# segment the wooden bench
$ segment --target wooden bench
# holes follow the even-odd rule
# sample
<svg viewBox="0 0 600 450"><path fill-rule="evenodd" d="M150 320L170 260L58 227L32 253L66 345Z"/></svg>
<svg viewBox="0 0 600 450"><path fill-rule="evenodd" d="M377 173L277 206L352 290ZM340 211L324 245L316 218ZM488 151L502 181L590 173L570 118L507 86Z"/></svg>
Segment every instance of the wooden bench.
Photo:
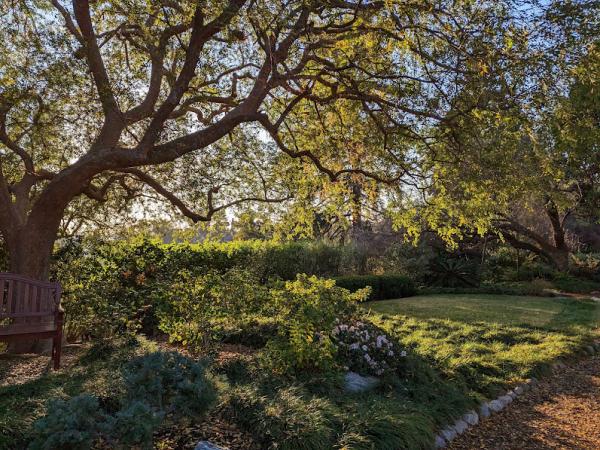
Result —
<svg viewBox="0 0 600 450"><path fill-rule="evenodd" d="M61 348L64 314L60 305L61 287L59 283L42 282L19 275L7 273L0 273L0 341L8 342L22 340L45 339L53 339L52 356L55 371L60 367Z"/></svg>

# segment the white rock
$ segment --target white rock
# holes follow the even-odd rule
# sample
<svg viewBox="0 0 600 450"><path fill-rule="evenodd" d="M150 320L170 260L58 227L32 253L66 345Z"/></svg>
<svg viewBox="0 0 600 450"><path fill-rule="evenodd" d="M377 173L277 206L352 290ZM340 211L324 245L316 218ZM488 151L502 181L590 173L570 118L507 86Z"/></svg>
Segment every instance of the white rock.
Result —
<svg viewBox="0 0 600 450"><path fill-rule="evenodd" d="M486 418L490 416L490 407L488 403L484 402L479 407L479 414L482 418Z"/></svg>
<svg viewBox="0 0 600 450"><path fill-rule="evenodd" d="M527 379L527 384L531 387L535 386L539 383L538 382L537 378L533 377L531 377L528 381Z"/></svg>
<svg viewBox="0 0 600 450"><path fill-rule="evenodd" d="M435 438L435 444L434 444L436 449L441 449L446 447L447 443L445 439L440 435L437 435Z"/></svg>
<svg viewBox="0 0 600 450"><path fill-rule="evenodd" d="M516 399L517 395L516 392L512 391L508 391L506 395L510 397L511 397L512 400Z"/></svg>
<svg viewBox="0 0 600 450"><path fill-rule="evenodd" d="M521 385L520 385L514 388L513 392L518 396L522 395L525 391L524 387Z"/></svg>
<svg viewBox="0 0 600 450"><path fill-rule="evenodd" d="M440 434L447 442L451 442L455 437L456 439L457 434L456 430L452 427L448 427L444 429L443 429Z"/></svg>
<svg viewBox="0 0 600 450"><path fill-rule="evenodd" d="M364 377L354 372L347 372L345 376L345 389L349 392L353 392L353 393L366 391L373 388L379 384L379 379L370 376Z"/></svg>
<svg viewBox="0 0 600 450"><path fill-rule="evenodd" d="M198 442L194 450L224 450L223 448L215 445L207 441L201 441L199 442Z"/></svg>
<svg viewBox="0 0 600 450"><path fill-rule="evenodd" d="M462 420L472 426L476 425L479 421L479 417L477 413L474 411L468 411L462 418Z"/></svg>
<svg viewBox="0 0 600 450"><path fill-rule="evenodd" d="M503 402L498 399L490 402L489 403L489 409L494 412L498 412L502 410L506 405L507 404Z"/></svg>
<svg viewBox="0 0 600 450"><path fill-rule="evenodd" d="M454 423L454 430L455 428L457 434L459 435L465 432L469 427L468 423L460 419Z"/></svg>
<svg viewBox="0 0 600 450"><path fill-rule="evenodd" d="M513 400L513 398L512 397L508 395L505 395L498 398L498 400L502 402L506 405L510 404Z"/></svg>

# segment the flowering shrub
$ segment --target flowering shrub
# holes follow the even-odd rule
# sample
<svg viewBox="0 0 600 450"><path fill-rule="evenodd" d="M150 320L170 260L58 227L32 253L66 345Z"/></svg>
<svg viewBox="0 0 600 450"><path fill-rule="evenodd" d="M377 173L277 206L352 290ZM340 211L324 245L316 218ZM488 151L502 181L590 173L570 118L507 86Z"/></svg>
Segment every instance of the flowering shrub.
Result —
<svg viewBox="0 0 600 450"><path fill-rule="evenodd" d="M343 361L350 370L360 373L380 376L396 370L407 355L406 351L400 348L398 344L392 342L388 336L372 324L356 320L348 323L337 322L331 333L331 338L337 349L338 358Z"/></svg>
<svg viewBox="0 0 600 450"><path fill-rule="evenodd" d="M334 281L300 274L295 281L289 281L270 290L273 305L279 325L279 336L268 343L266 348L268 357L274 369L281 371L298 370L327 369L335 364L335 356L336 350L329 333L337 318L345 320L355 314L358 303L365 300L369 293L369 288L352 293L345 289L337 287Z"/></svg>

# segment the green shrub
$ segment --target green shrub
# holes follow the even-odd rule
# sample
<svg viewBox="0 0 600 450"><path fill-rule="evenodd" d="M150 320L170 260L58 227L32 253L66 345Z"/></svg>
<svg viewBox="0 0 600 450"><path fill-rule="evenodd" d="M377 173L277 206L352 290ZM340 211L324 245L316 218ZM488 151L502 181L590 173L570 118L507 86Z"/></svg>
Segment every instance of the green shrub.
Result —
<svg viewBox="0 0 600 450"><path fill-rule="evenodd" d="M257 316L245 321L236 321L236 324L230 324L224 331L223 342L229 344L242 344L245 346L255 348L262 348L266 345L268 341L276 336L278 331L278 325L276 319L272 317L263 317Z"/></svg>
<svg viewBox="0 0 600 450"><path fill-rule="evenodd" d="M112 448L131 448L135 447L152 448L152 435L166 418L182 418L197 417L205 413L217 398L214 386L206 377L206 366L174 352L156 352L130 360L122 369L121 377L115 377L115 382L123 379L124 394L120 397L120 389L116 389L117 397L100 400L90 394L83 394L68 400L54 400L49 402L46 415L35 422L34 427L36 438L31 442L30 449L54 450L92 448L96 442L101 440Z"/></svg>
<svg viewBox="0 0 600 450"><path fill-rule="evenodd" d="M101 410L98 399L88 394L83 394L67 400L56 399L49 402L47 414L34 423L35 438L29 445L29 450L41 450L68 449L78 450L84 448L91 448L93 443L98 439L107 419L106 414Z"/></svg>
<svg viewBox="0 0 600 450"><path fill-rule="evenodd" d="M144 401L134 400L125 407L108 418L104 428L107 440L115 441L119 443L122 448L135 448L135 446L140 445L147 449L152 449L152 437L154 432L164 419L164 412L151 407Z"/></svg>
<svg viewBox="0 0 600 450"><path fill-rule="evenodd" d="M479 285L478 268L477 263L469 259L465 258L452 257L445 255L441 255L431 261L429 267L429 279L427 284L432 285L436 285L446 287L464 287L468 286L473 287Z"/></svg>
<svg viewBox="0 0 600 450"><path fill-rule="evenodd" d="M175 352L156 352L133 359L124 366L124 378L127 395L125 400L129 405L141 400L154 410L160 413L174 413L179 416L198 416L205 412L216 398L215 388L206 377L206 366Z"/></svg>
<svg viewBox="0 0 600 450"><path fill-rule="evenodd" d="M198 351L205 351L224 338L230 329L239 327L261 313L268 303L268 288L260 283L252 273L237 269L233 269L224 273L213 272L195 277L183 271L178 281L166 287L167 291L158 295L170 297L159 312L160 329L169 335L171 341L179 342Z"/></svg>
<svg viewBox="0 0 600 450"><path fill-rule="evenodd" d="M357 303L365 300L368 294L368 289L361 289L354 293L336 286L334 281L299 274L294 282L288 281L270 290L272 302L277 312L277 319L280 323L278 337L267 344L266 353L268 360L276 370L282 371L295 370L327 369L334 363L335 349L329 334L337 320L345 320L355 314Z"/></svg>
<svg viewBox="0 0 600 450"><path fill-rule="evenodd" d="M556 276L553 282L554 285L558 290L570 293L581 293L583 294L595 291L600 291L600 282L592 279L587 279L577 278L568 274L561 274Z"/></svg>
<svg viewBox="0 0 600 450"><path fill-rule="evenodd" d="M370 300L379 300L399 298L415 295L417 290L412 280L404 276L396 275L353 275L334 278L337 286L347 289L352 292L362 289L366 287L371 287L371 292L368 298Z"/></svg>
<svg viewBox="0 0 600 450"><path fill-rule="evenodd" d="M588 279L593 281L600 282L600 254L596 253L579 253L571 255L571 261L570 274L575 277L580 278Z"/></svg>
<svg viewBox="0 0 600 450"><path fill-rule="evenodd" d="M52 267L52 278L60 280L63 286L63 305L67 314L66 332L69 338L106 338L129 332L153 335L159 332L160 320L158 314L170 304L172 286L182 283L182 272L190 279L244 270L256 285L263 284L272 279L293 280L298 272L325 276L339 276L345 256L351 253L344 247L332 246L317 242L303 242L283 243L255 241L223 243L181 244L164 244L146 239L142 240L107 242L74 239L65 242L54 255Z"/></svg>

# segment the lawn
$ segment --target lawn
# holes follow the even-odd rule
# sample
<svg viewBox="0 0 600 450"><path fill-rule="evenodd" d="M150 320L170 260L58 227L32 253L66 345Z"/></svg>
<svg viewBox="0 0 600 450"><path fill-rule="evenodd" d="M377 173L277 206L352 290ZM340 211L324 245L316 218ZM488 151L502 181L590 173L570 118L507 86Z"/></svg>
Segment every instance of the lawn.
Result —
<svg viewBox="0 0 600 450"><path fill-rule="evenodd" d="M589 300L560 298L490 295L430 295L367 303L366 307L372 311L374 321L412 349L414 354L422 358L446 376L476 395L492 396L511 383L520 381L528 377L541 374L553 360L570 354L595 336L600 325L600 305Z"/></svg>
<svg viewBox="0 0 600 450"><path fill-rule="evenodd" d="M566 298L476 294L465 294L461 295L431 295L410 297L401 299L373 302L366 304L376 313L392 315L402 315L417 319L439 319L468 324L481 323L494 323L506 326L517 326L543 328L549 330L570 331L585 330L596 327L600 324L600 308L590 301Z"/></svg>
<svg viewBox="0 0 600 450"><path fill-rule="evenodd" d="M245 445L237 448L319 449L343 448L352 449L430 449L434 434L439 428L516 381L541 374L554 359L565 356L592 338L599 323L599 306L589 301L569 299L476 295L430 295L396 300L367 303L373 321L403 343L410 350L402 376L390 380L374 391L362 394L344 393L341 375L299 374L293 377L272 374L260 368L260 351L229 352L216 358L211 374L218 386L220 399L204 423L171 423L156 435L155 448L188 448L203 437L221 444L232 444L224 430L232 429L234 435L241 435ZM57 373L42 372L36 376L29 376L20 384L0 383L0 448L25 448L33 432L32 421L44 412L47 399L58 396L66 399L83 391L95 393L106 403L120 388L118 367L133 355L155 350L156 344L143 339L136 343L81 348L73 353L69 367ZM0 360L0 375L14 374L23 360L19 358Z"/></svg>

